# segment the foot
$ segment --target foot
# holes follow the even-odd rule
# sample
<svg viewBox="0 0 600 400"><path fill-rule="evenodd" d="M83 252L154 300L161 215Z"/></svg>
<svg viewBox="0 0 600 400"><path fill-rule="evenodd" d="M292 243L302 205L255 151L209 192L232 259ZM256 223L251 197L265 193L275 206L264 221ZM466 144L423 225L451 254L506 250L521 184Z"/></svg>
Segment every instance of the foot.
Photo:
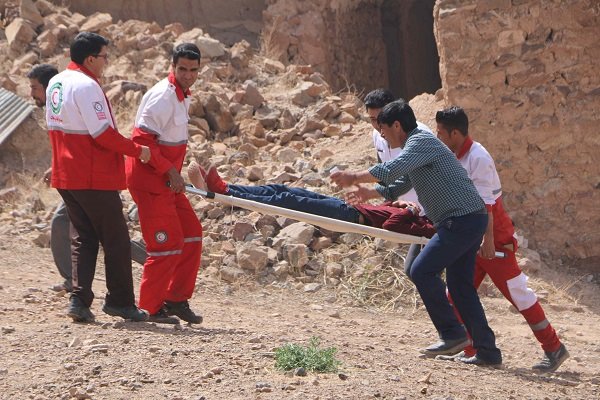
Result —
<svg viewBox="0 0 600 400"><path fill-rule="evenodd" d="M170 324L177 325L181 322L178 318L167 315L165 308L161 308L158 312L154 314L150 314L147 321L150 322L158 323L163 324Z"/></svg>
<svg viewBox="0 0 600 400"><path fill-rule="evenodd" d="M225 194L227 193L227 184L219 175L214 164L208 163L204 166L197 166L200 173L206 183L208 190L214 192L214 193Z"/></svg>
<svg viewBox="0 0 600 400"><path fill-rule="evenodd" d="M499 368L502 364L502 359L496 360L488 360L481 358L477 355L469 357L468 356L460 357L456 357L456 361L464 363L464 364L480 366L486 366L495 368Z"/></svg>
<svg viewBox="0 0 600 400"><path fill-rule="evenodd" d="M65 284L55 284L50 287L51 290L57 292L63 292L63 291L67 292L69 291L66 286Z"/></svg>
<svg viewBox="0 0 600 400"><path fill-rule="evenodd" d="M146 321L148 320L148 316L147 312L141 309L134 305L120 307L107 305L106 303L102 306L102 311L108 315L120 317L124 319L130 320L135 322Z"/></svg>
<svg viewBox="0 0 600 400"><path fill-rule="evenodd" d="M465 338L442 340L424 349L420 350L421 353L428 356L447 355L452 355L457 353L464 349L464 347L470 343L469 339L465 337Z"/></svg>
<svg viewBox="0 0 600 400"><path fill-rule="evenodd" d="M195 188L207 191L208 187L202 173L201 174L200 165L196 161L192 161L188 166L187 171L188 178Z"/></svg>
<svg viewBox="0 0 600 400"><path fill-rule="evenodd" d="M190 309L188 301L175 302L165 301L165 308L166 314L171 316L174 315L187 322L191 324L200 324L203 320L202 316L196 314Z"/></svg>
<svg viewBox="0 0 600 400"><path fill-rule="evenodd" d="M68 309L67 311L67 315L72 318L74 322L91 323L95 321L95 317L90 308L85 305L81 299L77 297L71 296Z"/></svg>
<svg viewBox="0 0 600 400"><path fill-rule="evenodd" d="M544 373L556 371L560 366L570 355L563 343L562 343L557 351L551 352L545 352L543 359L532 367L535 371Z"/></svg>

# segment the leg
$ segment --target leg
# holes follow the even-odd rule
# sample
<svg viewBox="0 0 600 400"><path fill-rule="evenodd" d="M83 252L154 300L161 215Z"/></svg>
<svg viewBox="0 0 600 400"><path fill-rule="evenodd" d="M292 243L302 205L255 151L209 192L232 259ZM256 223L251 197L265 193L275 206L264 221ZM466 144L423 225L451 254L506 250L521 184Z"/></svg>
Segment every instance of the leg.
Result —
<svg viewBox="0 0 600 400"><path fill-rule="evenodd" d="M463 217L453 218L450 226L446 225L440 228L438 232L449 243L453 243L453 246L460 256L449 262L446 275L449 292L459 313L463 320L467 329L473 340L473 346L477 352L477 358L488 363L497 364L501 363L501 354L495 343L495 337L487 322L486 316L474 286L474 275L475 259L487 222L487 214L472 214Z"/></svg>
<svg viewBox="0 0 600 400"><path fill-rule="evenodd" d="M359 212L353 207L348 205L342 200L332 197L320 195L312 197L307 197L301 196L301 192L292 192L285 190L273 195L263 195L252 193L245 191L230 191L229 194L236 197L271 205L330 218L354 223L358 222ZM272 189L260 190L264 193L270 193ZM314 192L306 191L306 192L315 194Z"/></svg>
<svg viewBox="0 0 600 400"><path fill-rule="evenodd" d="M72 242L73 246L72 250L73 268L73 292L72 297L79 298L86 307L90 307L94 297L92 290L92 284L95 273L96 263L99 246L99 240L92 223L84 209L75 196L73 191L58 189L59 192L65 203L70 221L74 229Z"/></svg>
<svg viewBox="0 0 600 400"><path fill-rule="evenodd" d="M183 235L175 205L175 193L154 194L146 192L131 190L132 197L138 206L141 227L148 254L145 264L140 287L139 304L140 308L147 310L151 315L157 314L162 308L167 295L167 291L173 275L174 268L178 263L183 252L184 243Z"/></svg>
<svg viewBox="0 0 600 400"><path fill-rule="evenodd" d="M514 253L505 250L506 258L498 258L491 260L487 260L477 257L477 264L487 271L491 279L507 300L511 302L523 316L528 323L537 339L545 352L553 352L558 350L561 344L555 330L546 318L543 308L539 303L535 294L527 285L528 278L519 268Z"/></svg>
<svg viewBox="0 0 600 400"><path fill-rule="evenodd" d="M64 280L63 286L69 291L72 291L72 270L73 266L71 252L70 221L67 214L67 210L64 201L57 206L51 221L51 228L50 245L54 261L61 276Z"/></svg>
<svg viewBox="0 0 600 400"><path fill-rule="evenodd" d="M466 338L466 332L455 316L445 294L445 286L440 275L449 259L455 259L456 255L452 244L448 244L440 235L439 229L438 231L421 251L412 264L410 270L410 277L417 288L432 321L442 340L453 340Z"/></svg>
<svg viewBox="0 0 600 400"><path fill-rule="evenodd" d="M404 271L406 275L410 278L410 271L413 263L416 258L420 253L422 251L423 245L413 243L410 246L407 253L404 264Z"/></svg>
<svg viewBox="0 0 600 400"><path fill-rule="evenodd" d="M166 300L174 302L188 301L192 296L196 281L197 274L200 264L202 245L202 227L198 218L185 195L181 194L176 194L176 210L182 229L184 238L183 253L173 273L173 276L168 288Z"/></svg>

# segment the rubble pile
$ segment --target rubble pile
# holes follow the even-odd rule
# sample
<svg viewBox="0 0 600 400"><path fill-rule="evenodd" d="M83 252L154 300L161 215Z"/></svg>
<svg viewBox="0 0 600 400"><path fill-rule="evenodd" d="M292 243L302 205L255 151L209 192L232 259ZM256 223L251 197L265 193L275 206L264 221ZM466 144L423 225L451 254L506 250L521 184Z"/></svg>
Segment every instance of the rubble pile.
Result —
<svg viewBox="0 0 600 400"><path fill-rule="evenodd" d="M282 183L310 188L326 194L332 192L326 172L334 165L374 162L369 142L371 127L361 116L362 102L351 93L335 94L322 76L310 66L284 64L258 54L245 40L227 48L198 28L187 31L178 23L165 26L136 20L114 21L110 15L101 13L85 16L54 5L44 0L23 0L18 4L6 2L2 12L7 40L0 43L6 73L2 75L2 84L19 90L26 96L27 82L25 76L33 64L44 62L59 65L61 70L66 65L69 43L78 32L86 30L100 33L112 42L109 48L110 60L102 81L114 109L121 133L128 135L131 130L136 110L145 91L169 72L172 47L182 41L194 42L202 51L202 66L199 80L192 89L192 104L190 110L190 138L188 160L211 161L226 180L239 184ZM192 196L191 200L204 225L203 265L208 273L231 283L249 275L266 283L276 281L302 286L316 282L336 285L343 274L351 267L355 275L381 264L386 254L376 250L396 248L391 244L376 239L370 246L356 246L372 240L353 234L336 234L288 219L235 210ZM55 200L49 195L29 193L16 186L0 192L2 233L24 235L42 246L48 246L50 221ZM139 236L139 226L132 221L133 236ZM348 148L348 143L358 142L353 138L362 138L354 148ZM340 164L345 150L350 156ZM306 290L319 289L313 285Z"/></svg>

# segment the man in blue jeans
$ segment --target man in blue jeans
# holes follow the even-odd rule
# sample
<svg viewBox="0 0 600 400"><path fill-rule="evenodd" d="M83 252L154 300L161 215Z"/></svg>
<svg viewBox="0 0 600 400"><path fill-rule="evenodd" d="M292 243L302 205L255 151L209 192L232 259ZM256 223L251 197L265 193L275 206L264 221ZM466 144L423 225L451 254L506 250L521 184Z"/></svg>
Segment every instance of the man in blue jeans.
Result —
<svg viewBox="0 0 600 400"><path fill-rule="evenodd" d="M391 161L376 165L367 170L358 172L335 172L330 178L341 187L348 187L362 183L379 182L374 189L360 185L351 191L348 200L352 204L381 196L392 200L414 187L427 216L434 222L437 232L415 260L410 269L410 275L440 336L439 342L421 351L431 356L457 353L469 342L465 330L455 316L446 296L444 283L439 274L445 269L448 289L451 295L477 350L476 356L456 358L466 364L498 366L502 363L501 351L496 347L494 334L488 325L486 317L473 283L475 260L488 220L484 203L467 174L451 151L436 137L419 129L413 111L408 104L402 101L395 101L384 107L378 117L382 135L392 147L403 146L403 153Z"/></svg>

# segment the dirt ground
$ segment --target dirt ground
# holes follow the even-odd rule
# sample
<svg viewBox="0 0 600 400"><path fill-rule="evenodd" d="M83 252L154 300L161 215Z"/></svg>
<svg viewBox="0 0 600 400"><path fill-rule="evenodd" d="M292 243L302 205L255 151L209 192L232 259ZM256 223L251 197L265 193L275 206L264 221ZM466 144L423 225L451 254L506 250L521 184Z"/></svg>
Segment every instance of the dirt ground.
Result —
<svg viewBox="0 0 600 400"><path fill-rule="evenodd" d="M560 275L549 281L534 279L533 287L545 295L544 308L572 355L555 374L544 376L534 374L529 367L541 357L541 350L521 316L512 312L504 299L483 295L483 301L505 360L504 368L499 370L465 366L452 362L420 358L418 349L435 340L435 331L421 306L401 311L387 312L353 306L341 288L324 288L314 294L299 290L253 284L231 286L201 274L191 307L204 313L205 322L199 326L182 325L179 329L147 323L124 322L104 314L100 310L104 285L102 269L99 265L95 289L97 298L92 308L98 322L90 325L72 323L65 315L67 297L55 294L48 287L59 281L49 249L37 247L17 236L4 235L0 248L0 399L60 399L79 398L108 399L371 399L600 399L600 357L598 304L580 304L560 288ZM307 343L312 336L320 336L323 346L336 346L343 374L309 374L305 377L291 376L274 369L273 349L285 343ZM142 269L134 263L136 286ZM585 286L591 292L598 287Z"/></svg>

